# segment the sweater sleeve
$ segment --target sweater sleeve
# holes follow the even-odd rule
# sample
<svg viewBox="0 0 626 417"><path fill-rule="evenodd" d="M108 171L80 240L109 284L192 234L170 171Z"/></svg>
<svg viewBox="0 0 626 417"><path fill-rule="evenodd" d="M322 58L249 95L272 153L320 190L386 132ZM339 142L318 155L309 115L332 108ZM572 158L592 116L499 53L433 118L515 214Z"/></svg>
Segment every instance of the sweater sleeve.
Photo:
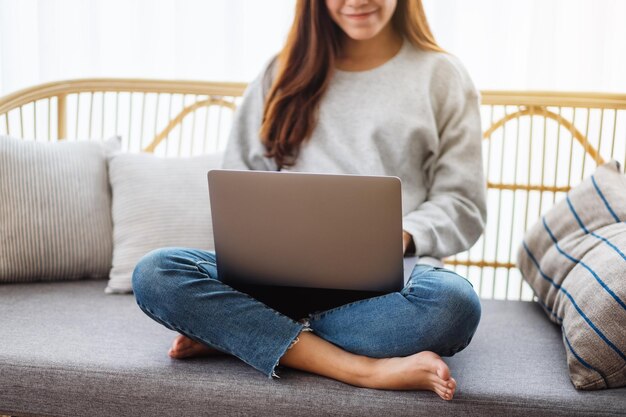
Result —
<svg viewBox="0 0 626 417"><path fill-rule="evenodd" d="M271 60L261 73L250 83L244 93L242 101L235 112L230 133L222 160L221 169L257 170L274 171L278 169L274 160L264 156L265 149L260 139L259 133L261 127L265 98L270 80L274 60Z"/></svg>
<svg viewBox="0 0 626 417"><path fill-rule="evenodd" d="M403 217L403 229L412 235L415 248L415 254L419 256L442 258L467 250L476 242L484 230L487 216L486 211L486 183L483 171L482 148L482 138L479 94L461 64L453 57L449 57L432 82L432 98L435 111L439 140L438 151L427 169L428 194L426 200L416 209Z"/></svg>

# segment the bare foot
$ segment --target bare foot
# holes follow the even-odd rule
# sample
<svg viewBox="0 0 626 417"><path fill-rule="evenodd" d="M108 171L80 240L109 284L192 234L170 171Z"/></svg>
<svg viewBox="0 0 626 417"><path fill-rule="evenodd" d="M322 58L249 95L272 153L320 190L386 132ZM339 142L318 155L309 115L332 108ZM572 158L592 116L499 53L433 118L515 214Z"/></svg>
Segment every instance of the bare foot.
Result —
<svg viewBox="0 0 626 417"><path fill-rule="evenodd" d="M456 381L451 377L448 366L436 353L429 351L424 351L409 356L377 359L374 363L374 374L363 383L368 387L380 389L407 390L430 390L436 393L445 400L452 400L456 387Z"/></svg>
<svg viewBox="0 0 626 417"><path fill-rule="evenodd" d="M181 334L179 334L174 340L168 354L170 357L178 359L201 356L210 356L222 353L224 353L220 351L193 340Z"/></svg>

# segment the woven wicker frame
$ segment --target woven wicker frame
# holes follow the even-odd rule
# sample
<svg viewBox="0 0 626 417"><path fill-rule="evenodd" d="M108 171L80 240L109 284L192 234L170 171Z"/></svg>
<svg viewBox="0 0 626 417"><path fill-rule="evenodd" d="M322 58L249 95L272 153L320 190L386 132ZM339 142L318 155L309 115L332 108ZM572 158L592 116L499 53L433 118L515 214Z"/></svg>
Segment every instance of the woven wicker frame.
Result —
<svg viewBox="0 0 626 417"><path fill-rule="evenodd" d="M592 93L483 91L481 110L485 140L483 151L488 190L489 217L486 231L471 249L445 260L447 266L468 277L482 298L518 299L529 300L534 296L515 266L516 252L525 231L573 186L592 173L596 166L613 158L624 164L626 157L626 95ZM87 139L98 140L119 133L123 138L123 150L130 152L151 152L164 157L185 156L219 151L224 148L233 114L246 87L245 83L228 83L127 79L87 79L50 83L26 89L0 99L0 133L31 140L46 141Z"/></svg>

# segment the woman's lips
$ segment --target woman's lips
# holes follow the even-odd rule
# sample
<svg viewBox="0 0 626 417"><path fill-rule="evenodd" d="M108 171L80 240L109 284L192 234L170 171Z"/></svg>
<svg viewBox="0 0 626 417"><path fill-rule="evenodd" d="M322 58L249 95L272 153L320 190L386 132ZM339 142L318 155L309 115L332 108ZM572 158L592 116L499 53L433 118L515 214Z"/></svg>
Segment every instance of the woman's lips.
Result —
<svg viewBox="0 0 626 417"><path fill-rule="evenodd" d="M373 11L361 13L345 14L344 15L344 16L350 19L359 20L364 20L366 19L377 12L377 9Z"/></svg>

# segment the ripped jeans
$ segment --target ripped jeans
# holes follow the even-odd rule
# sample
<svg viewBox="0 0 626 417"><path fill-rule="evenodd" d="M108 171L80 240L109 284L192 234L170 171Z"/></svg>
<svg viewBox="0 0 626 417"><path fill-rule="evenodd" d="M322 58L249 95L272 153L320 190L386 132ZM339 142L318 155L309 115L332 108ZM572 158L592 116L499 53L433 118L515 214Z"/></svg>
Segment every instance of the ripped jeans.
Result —
<svg viewBox="0 0 626 417"><path fill-rule="evenodd" d="M480 320L481 310L479 298L468 280L450 270L423 264L415 265L409 280L401 291L356 301L323 311L315 311L297 321L271 308L256 299L221 282L218 278L215 253L203 250L178 247L164 247L145 254L133 270L132 283L136 303L147 315L159 323L196 341L237 357L270 378L278 377L279 360L298 340L301 331L309 331L349 352L376 358L405 356L422 351L432 351L442 356L451 356L469 345Z"/></svg>

